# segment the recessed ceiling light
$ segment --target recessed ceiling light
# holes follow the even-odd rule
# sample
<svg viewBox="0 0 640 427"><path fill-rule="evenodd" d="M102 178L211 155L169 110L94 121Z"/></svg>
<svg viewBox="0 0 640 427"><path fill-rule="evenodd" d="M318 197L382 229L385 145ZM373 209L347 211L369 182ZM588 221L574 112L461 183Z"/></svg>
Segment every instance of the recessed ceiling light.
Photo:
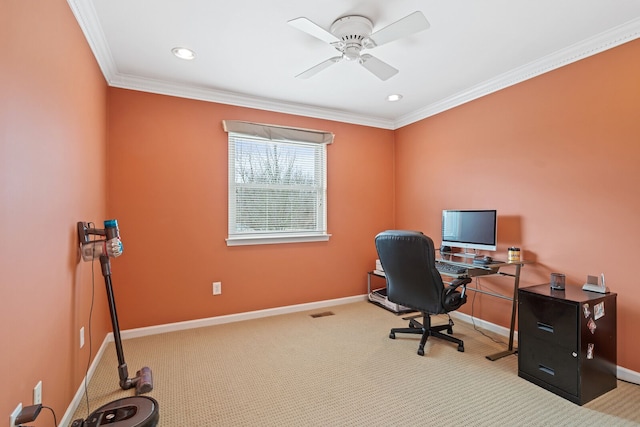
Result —
<svg viewBox="0 0 640 427"><path fill-rule="evenodd" d="M181 47L176 47L172 49L172 53L177 57L181 59L188 60L193 60L195 57L195 52L187 48Z"/></svg>
<svg viewBox="0 0 640 427"><path fill-rule="evenodd" d="M391 102L395 102L400 100L402 99L402 95L398 94L392 94L387 97L387 100Z"/></svg>

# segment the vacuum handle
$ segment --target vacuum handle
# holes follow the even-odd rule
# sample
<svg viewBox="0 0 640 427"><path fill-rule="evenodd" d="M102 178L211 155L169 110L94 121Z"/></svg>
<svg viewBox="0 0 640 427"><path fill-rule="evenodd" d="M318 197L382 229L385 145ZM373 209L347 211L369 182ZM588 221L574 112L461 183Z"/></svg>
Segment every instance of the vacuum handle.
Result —
<svg viewBox="0 0 640 427"><path fill-rule="evenodd" d="M108 256L113 258L117 257L121 255L123 251L123 246L120 237L118 225L116 219L104 220L105 232L105 236L107 241L106 248Z"/></svg>
<svg viewBox="0 0 640 427"><path fill-rule="evenodd" d="M112 219L110 220L106 220L104 221L105 231L106 240L110 240L114 238L120 238L118 226L117 221L116 219Z"/></svg>

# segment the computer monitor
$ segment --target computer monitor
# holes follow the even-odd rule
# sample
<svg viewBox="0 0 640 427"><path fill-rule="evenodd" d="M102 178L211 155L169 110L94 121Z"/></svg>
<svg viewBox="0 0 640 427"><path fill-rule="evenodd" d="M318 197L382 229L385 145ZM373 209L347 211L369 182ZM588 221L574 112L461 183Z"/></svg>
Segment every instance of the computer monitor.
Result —
<svg viewBox="0 0 640 427"><path fill-rule="evenodd" d="M442 246L448 246L457 248L496 251L497 243L497 210L443 210L442 215Z"/></svg>

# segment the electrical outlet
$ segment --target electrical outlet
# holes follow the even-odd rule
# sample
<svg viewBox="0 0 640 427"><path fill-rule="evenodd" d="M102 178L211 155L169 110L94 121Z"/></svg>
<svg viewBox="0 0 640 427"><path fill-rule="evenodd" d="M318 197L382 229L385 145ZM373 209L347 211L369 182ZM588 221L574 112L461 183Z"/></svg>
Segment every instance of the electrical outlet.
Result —
<svg viewBox="0 0 640 427"><path fill-rule="evenodd" d="M15 422L16 419L20 414L22 410L22 403L19 403L17 407L15 409L10 416L10 422L9 427L16 427Z"/></svg>
<svg viewBox="0 0 640 427"><path fill-rule="evenodd" d="M33 405L41 404L42 402L42 381L39 381L33 390Z"/></svg>
<svg viewBox="0 0 640 427"><path fill-rule="evenodd" d="M80 339L80 348L83 348L85 342L84 327L81 327L80 330L79 341Z"/></svg>
<svg viewBox="0 0 640 427"><path fill-rule="evenodd" d="M221 293L221 282L213 282L213 295L220 295Z"/></svg>

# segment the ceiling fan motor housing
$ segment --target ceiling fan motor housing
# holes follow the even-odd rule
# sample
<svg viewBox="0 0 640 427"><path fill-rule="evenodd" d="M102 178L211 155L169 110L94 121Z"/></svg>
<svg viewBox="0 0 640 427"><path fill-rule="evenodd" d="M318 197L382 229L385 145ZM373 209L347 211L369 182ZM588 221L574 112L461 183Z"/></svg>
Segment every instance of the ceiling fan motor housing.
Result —
<svg viewBox="0 0 640 427"><path fill-rule="evenodd" d="M343 57L348 60L354 60L359 59L361 51L363 47L363 41L371 35L373 27L372 21L362 16L347 16L340 18L333 23L330 29L332 34L341 40L345 46L335 47L343 53Z"/></svg>
<svg viewBox="0 0 640 427"><path fill-rule="evenodd" d="M362 54L363 49L371 49L429 28L429 24L421 11L416 11L389 25L372 33L373 27L372 21L363 16L357 15L344 16L333 22L329 31L319 26L307 18L301 17L288 21L292 26L330 45L341 54L325 60L301 73L296 76L305 79L310 77L338 62L345 60L358 63L378 78L384 81L396 75L399 71L390 65L370 54Z"/></svg>

